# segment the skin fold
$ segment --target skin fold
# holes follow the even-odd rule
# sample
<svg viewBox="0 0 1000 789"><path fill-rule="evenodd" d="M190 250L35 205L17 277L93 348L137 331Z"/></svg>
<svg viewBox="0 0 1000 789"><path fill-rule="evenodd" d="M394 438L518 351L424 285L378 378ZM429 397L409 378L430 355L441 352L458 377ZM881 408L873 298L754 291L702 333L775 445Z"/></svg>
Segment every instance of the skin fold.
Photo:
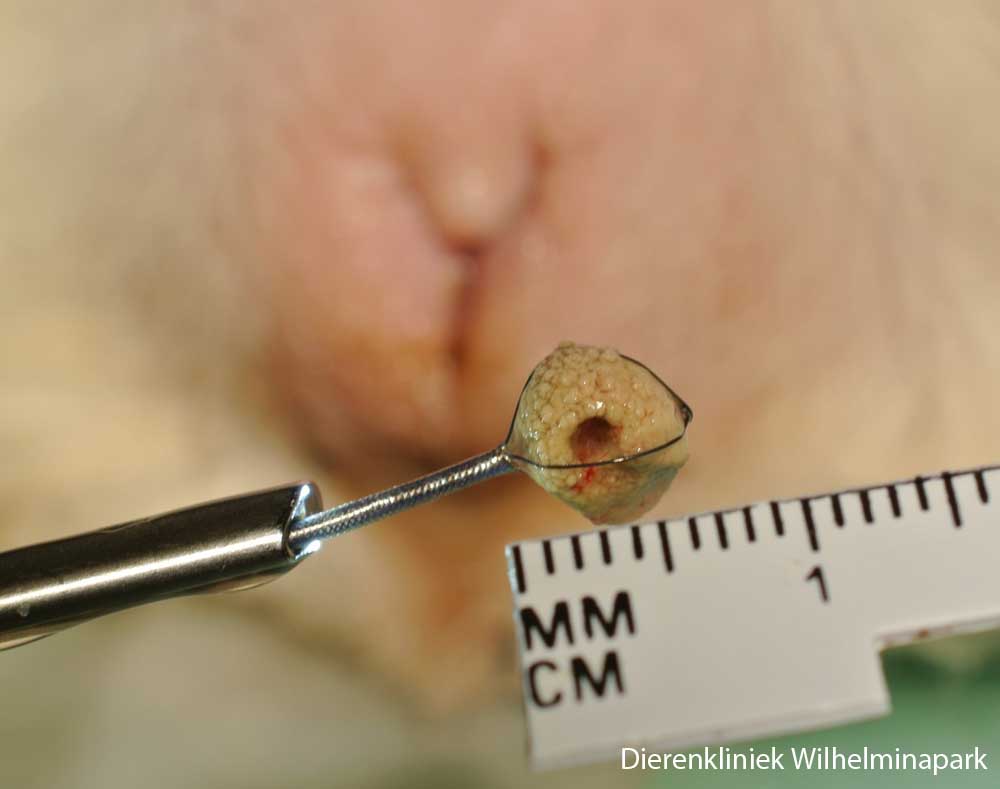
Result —
<svg viewBox="0 0 1000 789"><path fill-rule="evenodd" d="M333 504L499 444L527 374L560 340L615 347L659 372L694 409L690 461L652 517L997 461L1000 324L995 307L1000 278L1000 113L1000 15L993 3L962 2L941 8L904 3L460 2L300 3L294 15L281 3L99 3L75 9L19 1L0 12L0 163L0 302L6 322L0 434L21 460L0 472L5 545L37 539L312 474ZM474 703L514 684L502 546L517 537L583 528L586 523L521 478L498 481L350 537L247 606L275 611L274 627L371 668L429 707L447 709Z"/></svg>

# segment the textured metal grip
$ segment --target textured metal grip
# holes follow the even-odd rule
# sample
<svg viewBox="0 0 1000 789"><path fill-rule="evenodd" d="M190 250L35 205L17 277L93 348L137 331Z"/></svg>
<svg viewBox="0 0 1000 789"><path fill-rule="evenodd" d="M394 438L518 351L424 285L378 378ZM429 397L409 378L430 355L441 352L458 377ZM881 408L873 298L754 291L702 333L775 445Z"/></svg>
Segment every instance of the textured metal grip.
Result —
<svg viewBox="0 0 1000 789"><path fill-rule="evenodd" d="M328 539L435 499L490 478L513 471L504 449L501 447L417 479L297 520L292 526L289 535L289 544L296 550L303 550L314 541Z"/></svg>
<svg viewBox="0 0 1000 789"><path fill-rule="evenodd" d="M292 486L235 497L0 554L0 649L16 646L92 618L126 608L185 594L256 586L295 566L304 553L291 551L287 541L291 521L322 509L319 494L312 482Z"/></svg>

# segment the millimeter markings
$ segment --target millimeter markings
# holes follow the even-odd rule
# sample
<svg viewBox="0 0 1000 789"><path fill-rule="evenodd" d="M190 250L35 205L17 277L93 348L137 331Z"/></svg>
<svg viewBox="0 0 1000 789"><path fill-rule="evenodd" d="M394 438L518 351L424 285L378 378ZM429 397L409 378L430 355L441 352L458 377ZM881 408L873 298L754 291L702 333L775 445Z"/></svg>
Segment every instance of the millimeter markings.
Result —
<svg viewBox="0 0 1000 789"><path fill-rule="evenodd" d="M991 497L986 474L1000 468L1000 465L919 476L907 480L792 499L776 499L740 507L700 513L677 519L660 520L653 524L631 524L627 526L603 528L596 533L597 542L589 556L601 565L609 566L617 562L610 533L622 528L629 529L630 557L639 562L650 557L645 529L655 527L660 559L667 574L678 570L670 531L684 526L692 554L702 552L712 544L705 542L701 528L703 519L710 519L714 529L718 551L729 551L734 543L734 533L726 516L735 515L743 526L735 530L736 543L759 544L760 538L755 514L759 506L766 506L771 517L775 538L784 538L798 521L785 512L784 507L797 502L801 512L801 524L807 544L814 554L822 551L821 531L830 526L840 529L850 528L852 523L861 523L868 527L876 527L883 518L898 519L904 516L906 496L914 496L921 512L929 512L932 506L928 486L939 481L943 487L947 518L953 528L960 529L964 524L963 507L989 505ZM509 546L509 558L514 588L521 594L525 593L528 584L522 551L528 543ZM587 566L584 539L593 539L591 532L568 535L574 570L583 570ZM559 571L552 542L563 538L553 537L540 540L545 575L558 575ZM971 501L961 499L955 483L956 479L972 475L975 485ZM852 498L857 500L849 512L844 503ZM817 503L828 502L820 508L822 515L817 514ZM882 502L876 511L876 499Z"/></svg>

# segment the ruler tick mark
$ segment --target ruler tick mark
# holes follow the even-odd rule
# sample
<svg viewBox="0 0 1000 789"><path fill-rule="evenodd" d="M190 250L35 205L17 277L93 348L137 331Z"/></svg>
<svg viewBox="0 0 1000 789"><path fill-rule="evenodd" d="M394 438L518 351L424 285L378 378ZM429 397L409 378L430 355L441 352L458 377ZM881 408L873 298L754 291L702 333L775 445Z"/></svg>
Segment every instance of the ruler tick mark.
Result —
<svg viewBox="0 0 1000 789"><path fill-rule="evenodd" d="M861 503L865 523L872 524L874 520L871 504L870 494L867 489L860 489L858 493Z"/></svg>
<svg viewBox="0 0 1000 789"><path fill-rule="evenodd" d="M515 578L518 594L525 594L526 588L525 579L520 547L515 545L512 549L512 554L514 562Z"/></svg>
<svg viewBox="0 0 1000 789"><path fill-rule="evenodd" d="M891 484L886 486L892 511L894 517L899 518L901 515L901 508L898 493L895 485Z"/></svg>
<svg viewBox="0 0 1000 789"><path fill-rule="evenodd" d="M695 516L688 519L689 530L692 546L694 550L699 550L701 543L697 524Z"/></svg>
<svg viewBox="0 0 1000 789"><path fill-rule="evenodd" d="M604 564L608 565L612 563L612 557L609 536L607 530L601 530L599 533L602 557Z"/></svg>
<svg viewBox="0 0 1000 789"><path fill-rule="evenodd" d="M644 553L644 549L642 541L641 532L639 526L633 525L631 529L633 548L634 555L637 560L642 560Z"/></svg>
<svg viewBox="0 0 1000 789"><path fill-rule="evenodd" d="M749 506L745 506L742 510L748 541L752 543L756 541L756 536L752 516L751 510Z"/></svg>
<svg viewBox="0 0 1000 789"><path fill-rule="evenodd" d="M801 498L801 503L802 509L811 549L815 552L819 552L819 544L810 501L808 498Z"/></svg>
<svg viewBox="0 0 1000 789"><path fill-rule="evenodd" d="M665 566L668 573L672 573L674 568L670 546L667 531L666 523L659 520L658 525L662 551L664 558Z"/></svg>
<svg viewBox="0 0 1000 789"><path fill-rule="evenodd" d="M989 493L986 486L984 475L982 470L978 470L974 472L978 493L981 503L986 504L990 501Z"/></svg>
<svg viewBox="0 0 1000 789"><path fill-rule="evenodd" d="M777 536L784 536L784 526L779 504L777 501L770 501L770 507Z"/></svg>
<svg viewBox="0 0 1000 789"><path fill-rule="evenodd" d="M552 575L555 571L554 559L552 547L550 541L546 539L542 543L545 567L547 574Z"/></svg>
<svg viewBox="0 0 1000 789"><path fill-rule="evenodd" d="M845 523L844 516L839 494L835 493L830 495L835 524L839 527L843 527Z"/></svg>
<svg viewBox="0 0 1000 789"><path fill-rule="evenodd" d="M715 512L714 518L719 540L720 546L722 550L727 550L729 546L727 533L724 522L723 514L720 512Z"/></svg>
<svg viewBox="0 0 1000 789"><path fill-rule="evenodd" d="M958 528L962 526L962 520L954 487L951 472L942 472L941 478L944 484L950 509L955 527Z"/></svg>
<svg viewBox="0 0 1000 789"><path fill-rule="evenodd" d="M925 481L923 477L917 476L914 480L915 487L917 492L921 510L926 511L929 509L929 503L925 487Z"/></svg>
<svg viewBox="0 0 1000 789"><path fill-rule="evenodd" d="M584 563L581 541L579 535L572 535L571 542L575 568L579 570L583 569Z"/></svg>

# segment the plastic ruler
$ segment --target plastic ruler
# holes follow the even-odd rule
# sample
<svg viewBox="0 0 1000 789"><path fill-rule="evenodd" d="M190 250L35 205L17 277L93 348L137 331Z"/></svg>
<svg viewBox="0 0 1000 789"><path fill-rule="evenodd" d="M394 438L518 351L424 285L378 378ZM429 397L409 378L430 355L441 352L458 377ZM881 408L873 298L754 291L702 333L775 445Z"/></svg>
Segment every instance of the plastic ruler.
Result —
<svg viewBox="0 0 1000 789"><path fill-rule="evenodd" d="M887 713L891 709L878 655L882 648L928 637L994 627L1000 625L1000 467L986 467L819 495L770 501L664 521L614 527L513 544L506 549L517 633L532 764L540 768L618 759L623 746L667 749L703 745L826 726Z"/></svg>

